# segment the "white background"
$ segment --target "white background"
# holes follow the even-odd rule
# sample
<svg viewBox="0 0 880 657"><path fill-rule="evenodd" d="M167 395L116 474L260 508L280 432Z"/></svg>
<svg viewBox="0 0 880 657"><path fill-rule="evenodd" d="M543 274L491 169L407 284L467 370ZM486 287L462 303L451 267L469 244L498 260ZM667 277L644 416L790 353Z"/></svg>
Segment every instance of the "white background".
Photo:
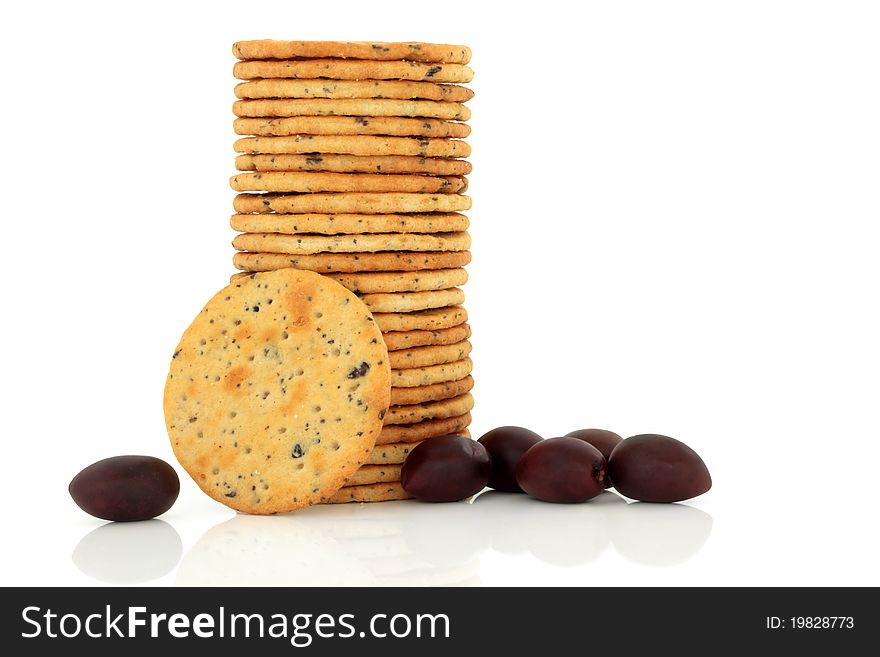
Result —
<svg viewBox="0 0 880 657"><path fill-rule="evenodd" d="M397 583L673 585L879 585L877 499L880 381L878 222L880 218L880 11L871 2L490 2L453 4L335 2L18 3L4 9L2 111L4 266L2 318L3 436L2 584L34 585L143 581L147 583ZM180 502L160 522L104 528L73 505L65 487L80 468L108 455L146 452L172 461L160 403L169 358L182 330L231 273L232 77L232 41L264 38L416 40L469 44L474 50L472 256L467 304L474 330L476 436L499 424L521 424L549 436L588 426L678 436L703 455L714 476L714 490L685 506L626 505L612 497L577 507L547 505L497 494L468 505L394 504L309 510L286 518L242 518L204 497L183 472Z"/></svg>

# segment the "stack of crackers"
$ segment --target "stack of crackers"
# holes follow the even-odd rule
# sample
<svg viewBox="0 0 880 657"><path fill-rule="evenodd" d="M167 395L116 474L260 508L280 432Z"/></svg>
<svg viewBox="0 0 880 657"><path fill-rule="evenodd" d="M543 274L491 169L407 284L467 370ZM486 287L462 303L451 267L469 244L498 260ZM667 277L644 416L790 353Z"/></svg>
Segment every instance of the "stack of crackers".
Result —
<svg viewBox="0 0 880 657"><path fill-rule="evenodd" d="M460 84L472 81L469 47L421 43L323 42L260 40L236 42L234 75L239 79L234 106L238 174L229 181L237 192L231 226L241 233L234 239L236 276L291 267L323 273L357 294L372 312L388 348L392 371L391 405L372 455L331 501L378 501L408 497L400 485L400 468L407 454L419 442L438 435L467 434L473 408L469 331L462 287L470 257L469 219L460 212L470 210L466 175L470 173L468 137L470 112L465 104L474 92Z"/></svg>

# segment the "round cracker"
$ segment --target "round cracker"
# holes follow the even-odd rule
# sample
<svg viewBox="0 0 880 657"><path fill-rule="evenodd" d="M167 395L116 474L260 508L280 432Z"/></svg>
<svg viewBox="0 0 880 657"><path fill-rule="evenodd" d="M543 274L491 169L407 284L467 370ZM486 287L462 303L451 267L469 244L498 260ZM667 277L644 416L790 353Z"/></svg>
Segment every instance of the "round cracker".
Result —
<svg viewBox="0 0 880 657"><path fill-rule="evenodd" d="M460 103L424 100L376 99L268 99L238 100L233 103L233 112L236 116L257 118L270 117L324 116L393 117L419 117L459 121L468 121L471 117L470 109Z"/></svg>
<svg viewBox="0 0 880 657"><path fill-rule="evenodd" d="M474 381L471 375L459 380L411 388L391 388L391 402L392 406L418 404L457 397L472 390L474 385Z"/></svg>
<svg viewBox="0 0 880 657"><path fill-rule="evenodd" d="M363 135L306 135L267 137L243 137L234 142L234 151L241 153L280 154L320 154L331 153L364 156L403 156L460 158L469 157L472 151L470 146L464 141L449 139Z"/></svg>
<svg viewBox="0 0 880 657"><path fill-rule="evenodd" d="M466 65L458 64L435 64L407 61L377 61L350 59L344 60L326 59L291 60L250 60L237 62L232 69L234 77L245 80L261 78L290 78L303 79L326 78L337 80L365 80L369 79L425 81L441 83L467 83L473 79L473 70Z"/></svg>
<svg viewBox="0 0 880 657"><path fill-rule="evenodd" d="M465 191L467 184L467 179L459 177L439 177L411 174L352 174L319 172L257 172L238 174L230 178L230 186L237 191L291 192L304 193L329 192L398 192L421 193L459 193Z"/></svg>
<svg viewBox="0 0 880 657"><path fill-rule="evenodd" d="M287 254L238 252L232 257L235 268L250 272L268 271L285 268L305 269L322 273L339 272L416 271L426 269L439 269L465 266L471 261L470 251L457 251L453 252L392 252L345 254L324 253L311 255L291 255ZM401 328L389 328L384 330L406 331L417 328L445 328L456 324L441 325L423 321L409 322L398 319L396 315L387 319L387 325ZM465 321L466 317L457 323Z"/></svg>
<svg viewBox="0 0 880 657"><path fill-rule="evenodd" d="M345 486L356 486L380 483L395 482L399 482L400 478L401 464L389 464L385 465L363 465L354 473L349 478L346 482Z"/></svg>
<svg viewBox="0 0 880 657"><path fill-rule="evenodd" d="M321 79L257 79L237 84L235 88L235 95L241 99L285 98L308 99L348 99L379 98L409 100L417 99L453 102L465 102L473 98L474 92L469 88L452 84L440 84L432 82L391 80L360 80L356 81Z"/></svg>
<svg viewBox="0 0 880 657"><path fill-rule="evenodd" d="M418 173L434 175L466 175L472 172L472 164L464 160L435 157L380 155L371 155L361 156L337 153L267 154L242 154L236 157L235 165L238 170L245 171L326 171L344 173Z"/></svg>
<svg viewBox="0 0 880 657"><path fill-rule="evenodd" d="M470 222L466 216L458 213L389 214L385 215L345 214L304 214L288 215L267 213L269 214L236 214L231 217L230 224L235 231L247 233L316 234L338 235L343 234L396 233L443 233L464 231L468 229ZM455 283L446 287L459 284Z"/></svg>
<svg viewBox="0 0 880 657"><path fill-rule="evenodd" d="M461 268L455 269L431 270L420 272L372 272L341 274L325 274L357 294L363 293L390 292L404 292L442 290L448 289L453 286L464 284L467 280L467 271ZM248 276L249 272L240 272L230 277L230 282ZM466 339L471 334L468 328L462 337L454 342ZM419 345L408 345L397 348L401 349Z"/></svg>
<svg viewBox="0 0 880 657"><path fill-rule="evenodd" d="M239 41L233 44L232 51L237 58L245 60L256 59L314 59L319 58L377 60L403 60L433 63L452 63L467 64L471 57L471 50L467 46L459 45L412 42L325 41L298 41L265 39Z"/></svg>
<svg viewBox="0 0 880 657"><path fill-rule="evenodd" d="M377 214L393 213L454 212L471 209L471 197L459 194L373 193L351 193L323 193L292 195L274 194L238 194L232 203L237 213L261 213L275 212L285 214L310 213L354 213Z"/></svg>
<svg viewBox="0 0 880 657"><path fill-rule="evenodd" d="M471 416L468 411L462 415L440 419L426 420L412 424L390 425L384 426L376 442L376 446L393 443L417 442L434 437L455 434L471 424Z"/></svg>
<svg viewBox="0 0 880 657"><path fill-rule="evenodd" d="M233 123L234 132L239 135L267 136L316 135L365 135L410 136L438 138L463 138L469 136L471 128L465 123L426 118L343 116L297 116L278 118L236 118Z"/></svg>
<svg viewBox="0 0 880 657"><path fill-rule="evenodd" d="M443 290L459 286L465 284L469 278L465 269L461 268L454 269L431 270L415 272L387 272L340 274L333 274L329 276L349 289L357 294L378 293L413 292Z"/></svg>
<svg viewBox="0 0 880 657"><path fill-rule="evenodd" d="M465 358L458 361L436 365L396 370L392 370L391 375L392 386L400 388L425 386L431 384L462 379L471 373L473 365L471 358Z"/></svg>
<svg viewBox="0 0 880 657"><path fill-rule="evenodd" d="M343 286L317 274L289 269L244 278L222 289L207 304L184 333L172 359L164 396L165 421L176 458L206 494L238 511L260 514L285 512L312 504L332 495L368 457L380 432L390 395L388 356L380 333L367 308Z"/></svg>
<svg viewBox="0 0 880 657"><path fill-rule="evenodd" d="M418 442L408 443L400 443L392 444L376 445L367 458L366 464L375 465L402 464L405 460L407 456Z"/></svg>
<svg viewBox="0 0 880 657"><path fill-rule="evenodd" d="M361 295L361 299L372 312L401 312L405 313L460 304L464 302L464 292L458 288L450 288L452 289L414 292L380 293Z"/></svg>
<svg viewBox="0 0 880 657"><path fill-rule="evenodd" d="M467 321L468 317L467 312L461 305L408 313L373 313L375 320L383 332L390 332L420 330L434 331L457 326Z"/></svg>
<svg viewBox="0 0 880 657"><path fill-rule="evenodd" d="M402 464L414 447L422 441L408 442L392 443L381 445L377 445L368 457L367 464ZM466 428L455 431L455 435L467 437L471 437L470 431Z"/></svg>
<svg viewBox="0 0 880 657"><path fill-rule="evenodd" d="M471 411L474 406L474 400L470 392L453 398L409 405L394 406L390 407L384 419L385 427L392 425L398 425L418 423L427 420L444 419L463 415Z"/></svg>
<svg viewBox="0 0 880 657"><path fill-rule="evenodd" d="M351 235L290 235L271 233L246 233L235 236L232 243L237 250L242 251L293 254L344 253L398 251L432 252L441 251L465 251L470 247L471 241L468 232L423 234L402 234L394 233ZM440 305L453 305L459 301Z"/></svg>
<svg viewBox="0 0 880 657"><path fill-rule="evenodd" d="M464 340L455 344L418 347L389 352L389 360L392 370L400 370L437 365L458 361L470 355L472 347L470 341Z"/></svg>
<svg viewBox="0 0 880 657"><path fill-rule="evenodd" d="M363 485L347 486L341 489L325 502L333 504L356 502L377 502L409 499L413 496L406 492L399 482L382 483Z"/></svg>
<svg viewBox="0 0 880 657"><path fill-rule="evenodd" d="M392 331L382 333L389 351L395 351L424 346L453 344L468 339L471 335L471 330L468 324L463 323L446 329L430 330Z"/></svg>

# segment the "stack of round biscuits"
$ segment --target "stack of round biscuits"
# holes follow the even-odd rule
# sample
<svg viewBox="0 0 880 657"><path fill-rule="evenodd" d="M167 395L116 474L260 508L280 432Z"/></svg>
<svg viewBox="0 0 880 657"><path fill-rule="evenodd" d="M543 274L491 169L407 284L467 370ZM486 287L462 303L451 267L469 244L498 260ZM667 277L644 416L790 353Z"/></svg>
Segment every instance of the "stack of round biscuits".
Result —
<svg viewBox="0 0 880 657"><path fill-rule="evenodd" d="M234 264L241 274L291 267L321 272L356 293L372 312L388 347L392 371L391 405L373 453L366 464L349 479L332 501L376 501L408 497L399 484L401 464L417 442L439 435L466 434L473 405L469 329L463 303L470 244L467 189L469 120L471 111L464 105L474 93L460 84L472 81L469 47L420 43L320 42L259 40L234 43L236 87L234 107L238 174L229 181L237 192L231 224L236 231Z"/></svg>

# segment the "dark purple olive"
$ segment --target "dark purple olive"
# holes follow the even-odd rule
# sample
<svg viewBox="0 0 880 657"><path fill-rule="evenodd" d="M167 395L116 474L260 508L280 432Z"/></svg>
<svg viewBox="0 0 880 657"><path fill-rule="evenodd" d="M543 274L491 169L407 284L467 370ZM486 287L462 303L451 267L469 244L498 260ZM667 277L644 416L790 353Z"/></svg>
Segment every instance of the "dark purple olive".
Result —
<svg viewBox="0 0 880 657"><path fill-rule="evenodd" d="M617 490L627 497L645 502L669 503L686 500L704 493L710 489L712 484L708 469L697 453L680 441L663 435L645 434L628 438L615 448L609 461L609 473Z"/></svg>
<svg viewBox="0 0 880 657"><path fill-rule="evenodd" d="M523 427L511 426L502 426L487 432L478 440L486 449L490 455L492 467L488 483L489 487L500 491L513 492L523 492L522 488L516 482L516 466L523 454L532 446L543 439L540 435Z"/></svg>
<svg viewBox="0 0 880 657"><path fill-rule="evenodd" d="M401 486L409 493L420 500L434 502L449 502L458 501L472 496L481 491L487 484L490 471L490 457L483 445L469 438L458 436L443 436L428 439L416 446L408 455L401 469Z"/></svg>
<svg viewBox="0 0 880 657"><path fill-rule="evenodd" d="M613 450L623 439L619 434L611 431L599 429L583 429L570 432L566 436L580 439L585 441L597 448L608 461ZM605 489L609 488L614 485L606 472Z"/></svg>
<svg viewBox="0 0 880 657"><path fill-rule="evenodd" d="M138 521L151 519L167 511L176 502L180 486L179 479L174 469L164 461L155 457L127 455L108 458L97 462L87 467L74 477L69 486L69 492L75 503L85 512L102 519L114 521Z"/></svg>
<svg viewBox="0 0 880 657"><path fill-rule="evenodd" d="M527 451L520 460L516 469L517 482L527 494L543 501L562 503L576 503L586 501L602 493L605 488L606 460L600 451L585 441L570 437L548 439L536 444Z"/></svg>

